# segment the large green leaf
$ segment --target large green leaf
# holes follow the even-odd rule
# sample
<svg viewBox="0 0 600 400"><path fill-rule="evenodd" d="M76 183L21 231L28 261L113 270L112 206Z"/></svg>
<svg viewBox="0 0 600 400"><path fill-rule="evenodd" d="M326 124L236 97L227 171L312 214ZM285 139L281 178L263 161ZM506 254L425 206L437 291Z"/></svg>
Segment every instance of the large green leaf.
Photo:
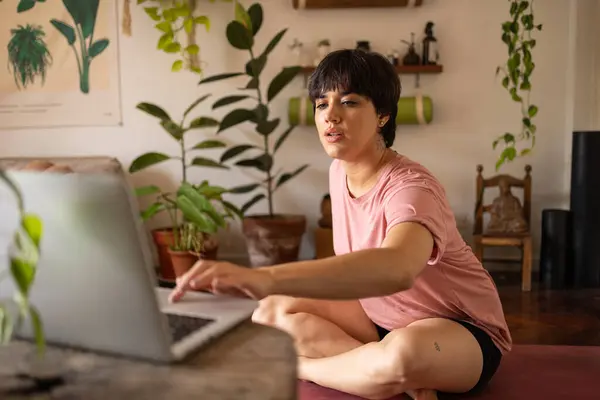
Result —
<svg viewBox="0 0 600 400"><path fill-rule="evenodd" d="M247 12L250 17L252 24L252 32L253 36L256 36L262 25L263 19L263 11L262 6L258 3L254 3L249 7Z"/></svg>
<svg viewBox="0 0 600 400"><path fill-rule="evenodd" d="M200 97L191 104L185 111L183 115L185 117L199 104L212 95L209 94L207 94Z"/></svg>
<svg viewBox="0 0 600 400"><path fill-rule="evenodd" d="M192 149L203 149L222 148L227 146L224 142L216 140L207 139L195 145Z"/></svg>
<svg viewBox="0 0 600 400"><path fill-rule="evenodd" d="M220 168L225 169L229 169L229 167L218 162L214 160L202 157L195 157L191 163L191 165L195 166L208 167Z"/></svg>
<svg viewBox="0 0 600 400"><path fill-rule="evenodd" d="M69 45L73 45L75 43L76 37L75 31L74 28L67 24L61 21L54 19L53 19L49 22L66 38Z"/></svg>
<svg viewBox="0 0 600 400"><path fill-rule="evenodd" d="M83 36L87 39L94 31L98 8L99 6L99 0L87 0L83 1L79 0L63 0L63 3L76 24L81 25Z"/></svg>
<svg viewBox="0 0 600 400"><path fill-rule="evenodd" d="M266 47L261 56L261 57L264 56L265 58L274 50L277 45L281 40L287 31L287 27L275 35L273 38Z"/></svg>
<svg viewBox="0 0 600 400"><path fill-rule="evenodd" d="M94 42L90 47L89 52L89 56L91 57L95 57L102 53L108 46L109 44L109 40L107 39L101 39L99 40Z"/></svg>
<svg viewBox="0 0 600 400"><path fill-rule="evenodd" d="M171 120L162 120L160 124L171 136L177 140L181 140L183 136L184 132L183 128L173 121Z"/></svg>
<svg viewBox="0 0 600 400"><path fill-rule="evenodd" d="M280 176L276 184L275 188L279 187L283 184L296 176L305 170L308 166L308 164L305 164L297 169L291 173L285 173Z"/></svg>
<svg viewBox="0 0 600 400"><path fill-rule="evenodd" d="M232 96L227 96L222 98L218 100L212 105L212 109L214 109L227 105L243 100L249 97L248 95L230 95Z"/></svg>
<svg viewBox="0 0 600 400"><path fill-rule="evenodd" d="M271 169L273 162L272 158L269 154L265 153L253 159L246 159L236 162L236 165L244 167L253 167L263 172L267 172Z"/></svg>
<svg viewBox="0 0 600 400"><path fill-rule="evenodd" d="M247 211L254 205L258 202L266 197L265 194L262 193L257 195L252 198L242 206L240 210L242 214L246 214Z"/></svg>
<svg viewBox="0 0 600 400"><path fill-rule="evenodd" d="M251 120L255 115L252 110L244 109L236 109L229 112L222 120L217 133L239 124Z"/></svg>
<svg viewBox="0 0 600 400"><path fill-rule="evenodd" d="M38 216L31 213L24 213L22 220L22 227L33 242L36 247L39 248L43 230L43 225L42 221Z"/></svg>
<svg viewBox="0 0 600 400"><path fill-rule="evenodd" d="M20 291L26 296L28 295L30 287L35 275L35 266L28 262L22 259L18 258L12 258L10 268L12 277L15 281Z"/></svg>
<svg viewBox="0 0 600 400"><path fill-rule="evenodd" d="M129 168L129 173L134 173L141 170L154 165L165 161L172 158L165 154L156 152L150 152L140 156L133 161Z"/></svg>
<svg viewBox="0 0 600 400"><path fill-rule="evenodd" d="M143 221L146 221L150 219L160 212L166 209L166 207L164 203L156 202L152 204L147 208L141 212L141 217Z"/></svg>
<svg viewBox="0 0 600 400"><path fill-rule="evenodd" d="M146 185L148 186L139 187L135 189L135 194L140 197L143 196L160 193L160 191L161 191L159 187L155 185Z"/></svg>
<svg viewBox="0 0 600 400"><path fill-rule="evenodd" d="M253 145L249 145L245 144L246 145L239 145L232 147L223 153L220 160L221 162L222 163L230 159L235 157L240 154L252 148L256 148L257 147Z"/></svg>
<svg viewBox="0 0 600 400"><path fill-rule="evenodd" d="M271 82L268 88L267 93L267 101L269 102L273 100L279 92L293 80L298 74L301 70L301 67L296 66L294 67L284 67L280 73L275 76Z"/></svg>
<svg viewBox="0 0 600 400"><path fill-rule="evenodd" d="M244 75L243 73L222 73L224 74L220 74L208 77L203 79L197 84L201 84L213 82L239 76Z"/></svg>
<svg viewBox="0 0 600 400"><path fill-rule="evenodd" d="M252 22L250 17L248 13L244 8L242 4L237 1L235 3L235 20L241 23L249 32L253 32L252 26Z"/></svg>
<svg viewBox="0 0 600 400"><path fill-rule="evenodd" d="M238 49L244 50L248 50L252 48L254 41L253 37L249 31L238 21L231 21L227 26L226 31L226 35L229 42L232 46Z"/></svg>
<svg viewBox="0 0 600 400"><path fill-rule="evenodd" d="M280 118L275 118L275 119L268 121L262 121L257 124L256 130L261 134L266 136L273 132L276 129L280 122Z"/></svg>
<svg viewBox="0 0 600 400"><path fill-rule="evenodd" d="M158 106L154 104L146 102L142 102L137 104L136 108L162 120L172 120L168 114L165 110Z"/></svg>
<svg viewBox="0 0 600 400"><path fill-rule="evenodd" d="M35 0L20 0L20 1L17 7L17 12L20 13L24 12L34 7L36 2Z"/></svg>
<svg viewBox="0 0 600 400"><path fill-rule="evenodd" d="M209 233L215 233L217 229L214 223L210 219L207 215L200 211L197 205L193 203L191 199L184 195L179 195L176 200L178 208L180 209L185 219L191 222L196 225L199 231Z"/></svg>
<svg viewBox="0 0 600 400"><path fill-rule="evenodd" d="M277 151L281 146L295 127L296 126L292 125L287 128L277 140L274 146L273 154L274 153L278 152Z"/></svg>
<svg viewBox="0 0 600 400"><path fill-rule="evenodd" d="M34 306L30 305L29 308L29 313L34 334L34 338L36 343L36 347L38 351L38 354L43 354L45 351L45 338L44 329L43 325L42 320L38 311Z"/></svg>
<svg viewBox="0 0 600 400"><path fill-rule="evenodd" d="M248 193L258 188L261 185L260 184L253 184L243 185L231 188L228 191L229 193L240 194Z"/></svg>
<svg viewBox="0 0 600 400"><path fill-rule="evenodd" d="M253 77L259 77L263 70L266 64L267 59L267 55L262 55L255 59L251 59L245 66L246 74Z"/></svg>
<svg viewBox="0 0 600 400"><path fill-rule="evenodd" d="M234 215L241 219L243 218L243 214L240 209L231 203L227 201L223 200L222 203L225 209L228 211L229 215L233 216Z"/></svg>
<svg viewBox="0 0 600 400"><path fill-rule="evenodd" d="M189 128L191 129L202 128L218 126L219 122L215 119L210 117L199 117L191 121Z"/></svg>
<svg viewBox="0 0 600 400"><path fill-rule="evenodd" d="M188 197L197 208L199 212L207 214L215 223L218 226L224 226L225 222L224 218L217 212L213 205L208 198L197 191L192 185L188 184L184 184L178 189L178 194Z"/></svg>

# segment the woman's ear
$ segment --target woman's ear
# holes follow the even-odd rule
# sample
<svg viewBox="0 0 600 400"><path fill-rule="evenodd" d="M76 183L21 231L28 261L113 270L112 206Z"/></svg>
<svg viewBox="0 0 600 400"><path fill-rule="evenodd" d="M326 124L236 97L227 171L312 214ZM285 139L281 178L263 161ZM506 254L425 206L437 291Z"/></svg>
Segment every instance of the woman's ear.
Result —
<svg viewBox="0 0 600 400"><path fill-rule="evenodd" d="M379 118L378 126L381 128L382 127L389 121L390 116L388 115L380 115Z"/></svg>

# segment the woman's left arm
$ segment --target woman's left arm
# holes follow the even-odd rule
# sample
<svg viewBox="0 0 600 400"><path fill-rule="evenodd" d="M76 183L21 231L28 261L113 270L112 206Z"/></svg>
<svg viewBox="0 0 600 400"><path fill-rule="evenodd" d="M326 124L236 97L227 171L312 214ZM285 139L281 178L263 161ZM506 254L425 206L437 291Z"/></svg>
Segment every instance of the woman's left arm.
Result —
<svg viewBox="0 0 600 400"><path fill-rule="evenodd" d="M403 222L392 226L385 238L381 247L353 252L321 259L289 263L260 269L272 277L271 294L284 294L290 296L331 299L353 299L388 295L410 288L416 278L431 258L434 247L433 235L425 226L417 222Z"/></svg>

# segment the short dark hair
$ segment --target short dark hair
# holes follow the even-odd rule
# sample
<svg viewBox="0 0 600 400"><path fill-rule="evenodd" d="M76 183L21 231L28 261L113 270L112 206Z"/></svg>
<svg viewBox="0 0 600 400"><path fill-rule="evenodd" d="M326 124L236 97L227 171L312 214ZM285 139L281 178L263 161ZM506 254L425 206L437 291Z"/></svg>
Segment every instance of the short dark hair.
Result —
<svg viewBox="0 0 600 400"><path fill-rule="evenodd" d="M383 115L389 115L389 121L381 128L380 132L383 137L386 147L391 147L394 143L396 132L396 119L399 99L401 92L401 84L396 70L387 58L376 52L368 52L358 49L343 49L331 52L321 61L311 76L308 85L308 93L314 108L317 99L325 92L335 90L355 93L368 98L372 101L377 113Z"/></svg>

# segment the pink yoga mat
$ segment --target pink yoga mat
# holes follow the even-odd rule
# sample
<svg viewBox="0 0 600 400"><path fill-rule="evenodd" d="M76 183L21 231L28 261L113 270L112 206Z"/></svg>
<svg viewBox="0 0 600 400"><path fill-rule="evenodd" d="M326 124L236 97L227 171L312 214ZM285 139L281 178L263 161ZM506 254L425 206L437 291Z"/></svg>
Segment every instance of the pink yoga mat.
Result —
<svg viewBox="0 0 600 400"><path fill-rule="evenodd" d="M482 394L475 396L456 398L464 398L482 400L564 400L568 399L579 400L600 400L600 346L555 346L533 345L515 345L512 351L504 359L494 379ZM299 400L357 400L361 398L337 391L325 388L306 382L299 381ZM408 397L396 396L393 400L408 399Z"/></svg>

